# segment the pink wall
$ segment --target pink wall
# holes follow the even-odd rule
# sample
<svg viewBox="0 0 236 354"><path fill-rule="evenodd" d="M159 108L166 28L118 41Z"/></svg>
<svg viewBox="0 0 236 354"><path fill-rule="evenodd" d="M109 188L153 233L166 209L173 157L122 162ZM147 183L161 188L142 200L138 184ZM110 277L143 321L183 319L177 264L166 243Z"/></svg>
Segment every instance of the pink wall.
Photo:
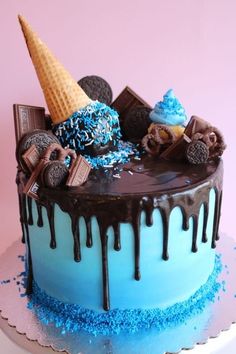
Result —
<svg viewBox="0 0 236 354"><path fill-rule="evenodd" d="M115 97L127 83L146 100L152 104L159 100L167 89L172 87L187 110L188 115L196 114L209 120L223 130L228 144L228 149L224 156L225 164L225 189L221 229L234 235L234 219L236 218L234 209L236 172L234 167L236 150L236 27L235 22L236 2L232 0L106 0L93 1L89 0L43 0L39 1L25 0L9 0L0 2L0 77L1 81L0 108L1 112L0 129L1 159L0 184L1 188L0 221L1 236L0 241L0 252L20 235L16 189L14 182L16 169L16 164L14 155L15 147L12 108L12 103L22 103L36 105L44 105L44 99L28 54L17 19L17 13L24 15L41 37L76 79L88 74L98 74L107 79L112 86Z"/></svg>

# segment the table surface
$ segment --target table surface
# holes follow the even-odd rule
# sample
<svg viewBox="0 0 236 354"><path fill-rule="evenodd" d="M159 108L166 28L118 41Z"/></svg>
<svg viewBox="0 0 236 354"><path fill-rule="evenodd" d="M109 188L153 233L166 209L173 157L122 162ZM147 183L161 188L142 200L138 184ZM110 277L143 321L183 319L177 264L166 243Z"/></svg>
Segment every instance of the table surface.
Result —
<svg viewBox="0 0 236 354"><path fill-rule="evenodd" d="M219 337L214 339L210 339L206 345L197 346L192 350L188 352L192 354L236 354L236 325L233 325L230 330L222 333ZM12 337L12 334L17 342L21 342L22 347L27 346L27 350L21 348L10 340L2 330L0 330L0 354L6 353L9 354L37 354L41 353L46 354L55 354L55 352L47 348L39 347L36 343L32 342L27 341L26 338L23 336L16 333L14 329L10 329L10 333L8 333L8 336ZM186 351L182 351L181 354L187 353ZM26 340L28 343L24 344ZM147 353L150 354L156 354L154 353ZM5 328L3 328L3 329L5 333ZM139 354L145 354L144 352Z"/></svg>

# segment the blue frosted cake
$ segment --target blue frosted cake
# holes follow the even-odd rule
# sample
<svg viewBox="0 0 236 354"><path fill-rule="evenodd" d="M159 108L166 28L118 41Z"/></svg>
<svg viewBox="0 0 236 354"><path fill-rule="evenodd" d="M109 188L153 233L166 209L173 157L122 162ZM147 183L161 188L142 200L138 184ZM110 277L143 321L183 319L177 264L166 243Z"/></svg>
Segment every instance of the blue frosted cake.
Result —
<svg viewBox="0 0 236 354"><path fill-rule="evenodd" d="M136 331L153 327L160 329L182 322L189 316L202 310L209 300L213 301L219 286L217 279L221 266L215 251L219 225L222 194L223 165L220 158L225 147L222 136L218 130L202 119L195 117L185 126L186 114L171 89L153 110L127 88L109 108L106 104L91 99L69 75L31 29L24 19L20 17L21 26L47 102L52 124L47 125L47 118L42 110L40 125L45 129L38 130L31 124L37 108L15 105L15 117L27 117L30 129L20 136L16 122L16 135L19 139L17 150L18 169L17 178L21 221L27 253L27 291L30 306L44 323L53 323L64 331L86 330L95 334L118 333L122 331ZM135 144L129 137L130 126L135 133Z"/></svg>

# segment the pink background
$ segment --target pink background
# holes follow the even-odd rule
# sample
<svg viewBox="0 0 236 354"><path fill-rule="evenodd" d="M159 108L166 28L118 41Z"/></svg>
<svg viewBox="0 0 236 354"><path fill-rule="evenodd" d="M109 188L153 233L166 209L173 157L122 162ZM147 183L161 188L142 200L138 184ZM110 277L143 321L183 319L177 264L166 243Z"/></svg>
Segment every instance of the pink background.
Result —
<svg viewBox="0 0 236 354"><path fill-rule="evenodd" d="M17 13L22 14L76 79L91 74L96 74L105 78L111 84L115 97L127 84L152 105L159 100L167 89L172 88L185 107L188 115L196 114L210 121L223 131L229 148L224 156L225 170L224 200L221 225L221 229L234 236L234 224L235 212L234 208L236 175L235 171L236 123L236 27L235 22L236 4L235 0L121 0L101 0L97 1L85 0L43 0L39 1L25 0L9 0L0 2L0 76L1 80L0 101L1 118L0 123L0 149L1 153L0 186L1 190L0 199L0 253L12 242L20 236L17 195L14 181L16 172L15 143L12 108L13 103L19 103L44 106L44 99L17 20Z"/></svg>

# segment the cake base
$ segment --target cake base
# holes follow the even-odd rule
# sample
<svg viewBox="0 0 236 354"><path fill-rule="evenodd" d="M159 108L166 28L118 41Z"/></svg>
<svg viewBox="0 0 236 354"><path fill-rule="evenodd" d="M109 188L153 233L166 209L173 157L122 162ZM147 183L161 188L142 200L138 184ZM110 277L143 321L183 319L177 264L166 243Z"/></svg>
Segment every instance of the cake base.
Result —
<svg viewBox="0 0 236 354"><path fill-rule="evenodd" d="M60 331L52 325L48 326L42 325L37 319L31 310L27 308L27 299L24 295L24 290L21 283L24 266L20 256L24 255L24 246L18 241L13 244L0 258L0 282L3 284L0 287L0 308L2 320L0 322L1 327L6 334L20 346L34 353L49 353L55 351L64 351L70 354L124 354L153 353L158 354L179 352L182 349L191 349L197 344L202 344L206 343L208 339L219 335L221 331L229 329L232 323L236 322L236 282L234 272L236 264L236 242L231 238L225 235L222 235L217 250L222 256L223 270L218 279L223 283L223 287L217 295L215 303L209 303L209 306L200 314L191 318L183 324L173 328L156 333L154 329L146 332L135 334L123 334L111 336L99 336L95 337L89 333L70 334L62 335Z"/></svg>

